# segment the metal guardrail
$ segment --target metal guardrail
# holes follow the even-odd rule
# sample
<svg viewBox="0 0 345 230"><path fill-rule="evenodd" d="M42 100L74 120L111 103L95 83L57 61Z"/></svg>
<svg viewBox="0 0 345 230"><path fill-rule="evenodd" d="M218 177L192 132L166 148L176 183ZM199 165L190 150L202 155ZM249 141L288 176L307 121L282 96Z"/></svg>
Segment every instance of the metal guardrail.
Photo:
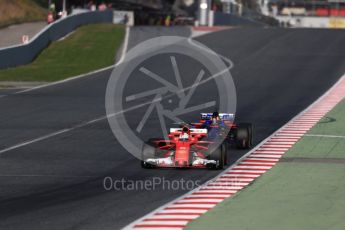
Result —
<svg viewBox="0 0 345 230"><path fill-rule="evenodd" d="M33 61L35 57L53 41L56 41L70 33L80 26L93 23L99 23L106 22L110 23L113 22L113 11L109 11L97 12L89 12L71 15L63 19L58 20L54 23L47 26L28 43L26 44L18 45L2 48L0 48L0 69L3 69L17 66L27 64Z"/></svg>
<svg viewBox="0 0 345 230"><path fill-rule="evenodd" d="M255 21L248 18L240 17L232 14L228 14L219 12L215 12L214 17L214 25L229 26L254 26L252 27L260 26L264 26L265 24L261 22Z"/></svg>

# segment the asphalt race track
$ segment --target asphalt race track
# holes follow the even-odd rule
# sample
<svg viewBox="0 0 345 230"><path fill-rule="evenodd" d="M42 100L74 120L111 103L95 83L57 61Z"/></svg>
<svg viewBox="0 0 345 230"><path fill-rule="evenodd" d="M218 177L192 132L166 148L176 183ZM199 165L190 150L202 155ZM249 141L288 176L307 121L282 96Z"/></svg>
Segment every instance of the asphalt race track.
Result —
<svg viewBox="0 0 345 230"><path fill-rule="evenodd" d="M200 180L205 181L217 175L220 171L194 170L145 170L140 167L139 161L126 152L113 136L106 118L22 147L0 153L0 229L118 229L185 192L181 190L163 190L159 188L152 191L106 191L103 187L104 176L109 176L115 179L142 180L149 179L155 176L169 180ZM236 66L231 70L237 88L238 98L237 118L244 121L250 121L255 124L255 144L262 140L315 100L345 73L345 32L341 30L294 29L276 29L250 28L221 31L197 39L219 53L231 59ZM106 84L111 70L85 78L20 94L0 98L0 152L6 148L98 118L105 115L104 101ZM130 34L134 39L129 42L130 46L145 38L145 33L152 34L150 28L138 28ZM246 152L234 150L229 155L232 163ZM187 30L179 28L176 34L188 36ZM156 34L166 33L165 30Z"/></svg>

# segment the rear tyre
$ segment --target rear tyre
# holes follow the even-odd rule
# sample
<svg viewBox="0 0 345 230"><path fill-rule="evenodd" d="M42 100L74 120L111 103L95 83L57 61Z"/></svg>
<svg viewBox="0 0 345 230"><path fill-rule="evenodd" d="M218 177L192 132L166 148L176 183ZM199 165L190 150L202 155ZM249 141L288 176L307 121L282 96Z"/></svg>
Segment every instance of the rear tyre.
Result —
<svg viewBox="0 0 345 230"><path fill-rule="evenodd" d="M224 156L224 165L227 165L228 163L227 157L228 151L228 142L224 141L221 146L222 147L222 151Z"/></svg>
<svg viewBox="0 0 345 230"><path fill-rule="evenodd" d="M250 132L248 125L244 124L239 124L237 128L235 143L236 141L236 147L239 149L246 149L250 148L251 144L250 142L251 140L250 135L249 131Z"/></svg>
<svg viewBox="0 0 345 230"><path fill-rule="evenodd" d="M249 136L249 147L252 147L253 145L253 125L250 123L241 123L241 126L246 127L247 127Z"/></svg>
<svg viewBox="0 0 345 230"><path fill-rule="evenodd" d="M142 157L141 164L142 168L148 169L153 168L156 166L150 164L145 161L150 158L155 158L155 148L149 145L144 144L142 150Z"/></svg>
<svg viewBox="0 0 345 230"><path fill-rule="evenodd" d="M151 138L149 139L145 142L148 146L149 145L155 147L155 145L156 147L155 142L158 141L162 140L162 138ZM164 141L163 143L162 141L161 145L165 145Z"/></svg>

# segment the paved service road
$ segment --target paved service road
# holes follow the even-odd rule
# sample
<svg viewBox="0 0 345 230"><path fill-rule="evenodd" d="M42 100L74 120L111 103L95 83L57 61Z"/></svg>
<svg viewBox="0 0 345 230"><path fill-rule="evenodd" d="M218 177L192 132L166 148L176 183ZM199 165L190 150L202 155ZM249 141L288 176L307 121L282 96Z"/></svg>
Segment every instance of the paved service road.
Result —
<svg viewBox="0 0 345 230"><path fill-rule="evenodd" d="M205 181L220 173L216 171L196 170L145 170L140 167L139 161L126 152L113 136L107 121L103 120L25 146L1 153L0 160L0 229L118 229L185 192L181 190L168 191L158 188L153 191L105 191L102 184L105 175L117 179L125 178L136 181L157 177L169 180L200 180ZM238 93L237 118L255 123L255 143L257 143L282 125L326 91L345 71L345 32L340 30L296 29L273 29L250 28L228 30L206 35L197 39L209 47L231 59L235 65L232 71ZM4 149L13 145L73 126L105 115L104 100L106 84L111 71L106 71L89 77L21 94L0 98L0 149ZM231 151L229 156L232 162L245 153L245 151ZM150 28L135 28L142 33L151 33ZM137 41L131 40L132 47Z"/></svg>
<svg viewBox="0 0 345 230"><path fill-rule="evenodd" d="M22 44L22 36L24 35L28 35L30 39L32 38L46 26L48 24L45 22L32 22L30 23L25 23L16 25L12 25L3 29L0 30L0 48L20 44Z"/></svg>

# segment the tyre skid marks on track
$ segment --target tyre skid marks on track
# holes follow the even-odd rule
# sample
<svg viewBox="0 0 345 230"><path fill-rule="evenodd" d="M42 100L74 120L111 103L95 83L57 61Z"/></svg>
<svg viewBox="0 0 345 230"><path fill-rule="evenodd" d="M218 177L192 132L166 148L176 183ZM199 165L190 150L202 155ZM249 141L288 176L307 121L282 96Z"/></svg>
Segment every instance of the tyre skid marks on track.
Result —
<svg viewBox="0 0 345 230"><path fill-rule="evenodd" d="M265 173L273 167L286 152L333 108L345 97L345 76L343 76L333 87L309 107L303 111L279 130L261 143L254 149L242 158L231 167L201 187L156 210L142 218L124 228L126 229L183 229L187 224L205 213L223 200L232 196L253 182L258 177Z"/></svg>

